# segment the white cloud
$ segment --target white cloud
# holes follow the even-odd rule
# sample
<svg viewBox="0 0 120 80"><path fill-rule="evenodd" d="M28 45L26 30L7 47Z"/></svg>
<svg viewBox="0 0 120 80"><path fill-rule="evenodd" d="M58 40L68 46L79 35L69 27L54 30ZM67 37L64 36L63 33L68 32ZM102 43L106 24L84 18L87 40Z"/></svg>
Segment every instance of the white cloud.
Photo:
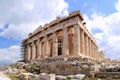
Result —
<svg viewBox="0 0 120 80"><path fill-rule="evenodd" d="M5 0L0 0L0 29L4 30L1 33L0 31L0 36L10 38L14 38L14 39L18 38L22 38L24 37L30 32L34 31L39 25L47 22L53 19L57 16L59 15L61 16L68 15L68 4L63 0L18 0L11 0L13 1ZM116 13L113 13L107 16L101 13L95 12L96 10L97 9L93 9L94 13L92 14L90 18L86 15L84 15L86 22L87 20L87 25L86 25L89 30L93 35L97 41L101 49L105 50L107 58L108 57L110 57L114 59L120 59L120 44L120 31L119 33L120 27L119 28L120 22L120 0L117 1L119 2L115 4L115 7L117 11ZM8 48L6 48L0 49L0 61L7 61L14 62L19 59L20 59L20 47L15 45ZM9 24L8 28L6 28L3 26L7 23ZM97 32L93 32L93 30L95 31Z"/></svg>
<svg viewBox="0 0 120 80"><path fill-rule="evenodd" d="M119 1L115 4L116 10L120 11L120 0L117 0Z"/></svg>
<svg viewBox="0 0 120 80"><path fill-rule="evenodd" d="M120 5L120 0L118 0L118 4L117 2L115 6L117 11L117 12L110 14L106 16L105 15L98 12L94 12L91 16L91 17L86 16L88 15L84 15L85 17L86 22L87 20L87 25L86 25L87 27L93 35L97 41L98 45L99 43L100 49L104 49L106 53L106 57L109 57L113 59L120 59L120 9L119 11Z"/></svg>
<svg viewBox="0 0 120 80"><path fill-rule="evenodd" d="M0 30L3 30L1 31L0 32L0 36L13 39L17 39L19 40L28 35L29 32L33 32L40 24L44 24L44 23L48 22L53 19L57 16L63 16L68 15L68 4L63 0L11 0L13 1L7 0L0 0ZM20 47L15 45L7 48L0 49L0 62L14 62L20 59ZM9 24L7 28L4 26L7 24Z"/></svg>
<svg viewBox="0 0 120 80"><path fill-rule="evenodd" d="M4 1L6 0L0 0L0 29L4 30L1 33L0 31L0 36L1 36L9 38L20 38L25 36L30 32L31 32L36 29L39 25L47 22L53 19L57 16L63 16L68 15L68 10L67 12L68 6L68 4L63 0L19 0L21 1L16 0L8 1L10 0ZM11 24L7 27L9 28L4 28L4 26L6 23Z"/></svg>
<svg viewBox="0 0 120 80"><path fill-rule="evenodd" d="M16 45L12 46L11 46L7 48L0 49L0 62L5 63L1 61L12 62L17 62L15 61L20 60L20 53L21 55L20 51L20 47Z"/></svg>

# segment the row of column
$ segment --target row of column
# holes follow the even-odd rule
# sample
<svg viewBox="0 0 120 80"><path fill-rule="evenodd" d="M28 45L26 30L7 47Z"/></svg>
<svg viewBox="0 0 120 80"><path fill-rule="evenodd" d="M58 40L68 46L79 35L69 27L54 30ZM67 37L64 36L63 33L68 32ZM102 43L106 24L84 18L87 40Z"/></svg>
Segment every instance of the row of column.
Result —
<svg viewBox="0 0 120 80"><path fill-rule="evenodd" d="M48 40L46 36L44 37L45 39L44 44L43 46L40 39L33 42L32 43L27 45L27 60L30 60L43 58L48 56L49 57L48 41ZM78 35L80 35L79 30L79 26L77 25L78 26L74 26L74 33L75 31L74 35L75 33L74 38L74 46L73 44L74 48L73 51L75 55L79 54L80 52L79 47L80 49L80 44L79 46L80 42L80 39L77 38L81 36ZM67 28L64 28L63 31L63 42L62 51L62 55L69 55L69 48L68 35ZM53 52L52 56L58 56L58 41L57 34L55 33L53 33L53 51L51 52Z"/></svg>
<svg viewBox="0 0 120 80"><path fill-rule="evenodd" d="M45 35L44 40L43 42L42 39L37 39L39 40L33 41L33 42L28 44L27 47L27 55L26 60L31 60L43 58L48 56L51 54L47 54L51 51L49 51L50 47L49 44L49 40L47 39L47 35L46 37ZM57 55L57 37L55 33L53 33L54 38L53 39L53 47L52 52L55 53L51 55L55 56ZM48 50L48 48L49 48L49 49Z"/></svg>
<svg viewBox="0 0 120 80"><path fill-rule="evenodd" d="M95 44L85 32L86 31L81 30L80 34L81 33L80 37L81 35L81 55L91 58L96 59L98 58L98 48L96 44L95 46Z"/></svg>
<svg viewBox="0 0 120 80"><path fill-rule="evenodd" d="M98 49L96 45L95 44L85 32L84 30L80 29L80 26L76 24L76 25L73 26L74 34L73 38L74 40L73 49L73 53L74 55L78 55L85 56L90 58L97 59L98 55L97 52L98 54ZM45 39L43 44L41 40L42 39L39 39L35 41L30 44L28 44L27 49L27 60L36 59L45 58L43 57L48 57L50 56L50 52L48 48L50 47L48 47L49 43L49 39L48 41L47 36L46 37L45 35L44 39ZM63 41L62 52L63 54L61 55L69 55L69 45L68 34L67 29L68 28L64 27L63 32ZM52 56L58 56L58 43L57 34L55 33L53 33L53 47Z"/></svg>

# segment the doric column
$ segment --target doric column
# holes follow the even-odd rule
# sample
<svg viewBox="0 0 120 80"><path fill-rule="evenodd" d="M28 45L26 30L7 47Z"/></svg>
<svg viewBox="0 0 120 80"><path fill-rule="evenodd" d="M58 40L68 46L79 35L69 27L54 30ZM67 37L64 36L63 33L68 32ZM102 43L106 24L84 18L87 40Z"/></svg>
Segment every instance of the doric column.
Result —
<svg viewBox="0 0 120 80"><path fill-rule="evenodd" d="M79 25L74 25L74 54L76 55L80 55L80 29Z"/></svg>
<svg viewBox="0 0 120 80"><path fill-rule="evenodd" d="M97 61L98 59L98 47L96 45L96 51Z"/></svg>
<svg viewBox="0 0 120 80"><path fill-rule="evenodd" d="M95 47L95 48L96 60L98 59L98 49L96 44Z"/></svg>
<svg viewBox="0 0 120 80"><path fill-rule="evenodd" d="M86 37L87 41L86 39L86 44L87 48L86 46L87 50L87 56L89 56L89 41L88 43L89 39L88 41L88 34Z"/></svg>
<svg viewBox="0 0 120 80"><path fill-rule="evenodd" d="M94 57L96 60L96 56L95 49L96 51L95 45L94 43Z"/></svg>
<svg viewBox="0 0 120 80"><path fill-rule="evenodd" d="M85 36L84 31L82 29L81 36L82 38L81 39L82 45L81 43L82 47L82 54L85 55L85 38L84 40Z"/></svg>
<svg viewBox="0 0 120 80"><path fill-rule="evenodd" d="M54 31L53 36L53 56L58 56L58 42L56 33Z"/></svg>
<svg viewBox="0 0 120 80"><path fill-rule="evenodd" d="M84 39L85 43L85 56L87 56L87 35L85 33L85 39L84 37L85 41Z"/></svg>
<svg viewBox="0 0 120 80"><path fill-rule="evenodd" d="M92 58L91 46L91 39L89 39L89 44L90 42L89 46L90 44L90 51L89 49L90 53L90 57Z"/></svg>
<svg viewBox="0 0 120 80"><path fill-rule="evenodd" d="M44 58L45 54L45 42L43 38L43 41L41 43L41 58Z"/></svg>
<svg viewBox="0 0 120 80"><path fill-rule="evenodd" d="M30 45L28 43L27 48L27 57L26 55L28 61L29 60L30 60L31 53L30 52Z"/></svg>
<svg viewBox="0 0 120 80"><path fill-rule="evenodd" d="M92 43L92 47L93 55L93 60L94 58L94 43Z"/></svg>
<svg viewBox="0 0 120 80"><path fill-rule="evenodd" d="M69 55L69 46L68 35L67 28L64 28L63 31L63 48L62 52L63 50L63 55Z"/></svg>
<svg viewBox="0 0 120 80"><path fill-rule="evenodd" d="M88 36L87 34L85 38L86 40L86 56L90 55L89 54L88 47Z"/></svg>
<svg viewBox="0 0 120 80"><path fill-rule="evenodd" d="M32 43L32 60L35 59L36 55L35 43L33 41Z"/></svg>
<svg viewBox="0 0 120 80"><path fill-rule="evenodd" d="M95 44L95 57L97 60L97 48Z"/></svg>
<svg viewBox="0 0 120 80"><path fill-rule="evenodd" d="M94 42L93 45L93 57L95 60L95 51Z"/></svg>
<svg viewBox="0 0 120 80"><path fill-rule="evenodd" d="M46 35L45 38L45 58L48 57L49 57L49 41Z"/></svg>
<svg viewBox="0 0 120 80"><path fill-rule="evenodd" d="M91 44L93 45L91 45L92 47L92 57L94 60L94 50L93 52L94 49L93 44L93 40Z"/></svg>
<svg viewBox="0 0 120 80"><path fill-rule="evenodd" d="M37 59L40 59L41 57L41 43L39 38L37 41Z"/></svg>
<svg viewBox="0 0 120 80"><path fill-rule="evenodd" d="M32 43L29 44L30 52L30 61L32 58Z"/></svg>
<svg viewBox="0 0 120 80"><path fill-rule="evenodd" d="M94 60L95 58L95 46L93 42L93 50Z"/></svg>
<svg viewBox="0 0 120 80"><path fill-rule="evenodd" d="M91 42L91 58L93 58L92 49L92 39Z"/></svg>
<svg viewBox="0 0 120 80"><path fill-rule="evenodd" d="M88 44L88 57L90 57L90 46L89 39L89 35L87 40Z"/></svg>

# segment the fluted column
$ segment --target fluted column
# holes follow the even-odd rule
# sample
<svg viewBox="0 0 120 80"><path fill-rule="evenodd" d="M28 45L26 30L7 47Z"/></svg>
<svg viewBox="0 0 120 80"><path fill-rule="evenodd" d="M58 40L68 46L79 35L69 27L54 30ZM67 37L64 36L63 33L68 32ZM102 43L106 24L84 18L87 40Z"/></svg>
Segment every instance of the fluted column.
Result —
<svg viewBox="0 0 120 80"><path fill-rule="evenodd" d="M49 42L47 36L45 36L45 57L44 55L45 58L49 56Z"/></svg>
<svg viewBox="0 0 120 80"><path fill-rule="evenodd" d="M87 56L87 35L85 33L85 39L84 37L85 41L84 39L85 43L85 56Z"/></svg>
<svg viewBox="0 0 120 80"><path fill-rule="evenodd" d="M53 56L58 56L58 42L56 33L54 31L53 36Z"/></svg>
<svg viewBox="0 0 120 80"><path fill-rule="evenodd" d="M89 40L90 44L90 57L92 58L91 46L91 39Z"/></svg>
<svg viewBox="0 0 120 80"><path fill-rule="evenodd" d="M44 58L45 54L45 42L43 40L41 43L41 58Z"/></svg>
<svg viewBox="0 0 120 80"><path fill-rule="evenodd" d="M90 57L90 47L89 36L88 39L88 57Z"/></svg>
<svg viewBox="0 0 120 80"><path fill-rule="evenodd" d="M27 48L27 57L26 55L27 60L30 60L30 55L31 57L30 50L30 45L28 43Z"/></svg>
<svg viewBox="0 0 120 80"><path fill-rule="evenodd" d="M94 55L94 43L92 41L92 50L93 54L92 52L93 56L93 60L95 58Z"/></svg>
<svg viewBox="0 0 120 80"><path fill-rule="evenodd" d="M63 31L63 48L62 52L63 50L63 55L69 55L69 46L68 35L67 28L64 28Z"/></svg>
<svg viewBox="0 0 120 80"><path fill-rule="evenodd" d="M93 42L93 50L94 60L95 58L95 46Z"/></svg>
<svg viewBox="0 0 120 80"><path fill-rule="evenodd" d="M95 54L97 60L97 48L95 44Z"/></svg>
<svg viewBox="0 0 120 80"><path fill-rule="evenodd" d="M80 29L79 25L74 25L74 54L76 55L80 55Z"/></svg>
<svg viewBox="0 0 120 80"><path fill-rule="evenodd" d="M38 39L37 44L37 59L40 59L41 57L41 44L40 39Z"/></svg>
<svg viewBox="0 0 120 80"><path fill-rule="evenodd" d="M29 44L30 52L30 61L32 58L32 44L33 43Z"/></svg>
<svg viewBox="0 0 120 80"><path fill-rule="evenodd" d="M96 49L94 44L94 57L96 60L96 55L95 51Z"/></svg>
<svg viewBox="0 0 120 80"><path fill-rule="evenodd" d="M95 47L95 48L96 60L98 59L98 49L96 44Z"/></svg>
<svg viewBox="0 0 120 80"><path fill-rule="evenodd" d="M96 45L96 55L98 61L98 49Z"/></svg>
<svg viewBox="0 0 120 80"><path fill-rule="evenodd" d="M94 56L93 47L93 41L91 43L91 47L92 57L94 60Z"/></svg>
<svg viewBox="0 0 120 80"><path fill-rule="evenodd" d="M89 52L88 45L88 35L86 35L86 56L89 56Z"/></svg>
<svg viewBox="0 0 120 80"><path fill-rule="evenodd" d="M95 56L97 60L97 48L95 44Z"/></svg>
<svg viewBox="0 0 120 80"><path fill-rule="evenodd" d="M32 43L32 59L35 59L36 55L35 43L33 41Z"/></svg>
<svg viewBox="0 0 120 80"><path fill-rule="evenodd" d="M82 45L81 43L82 47L82 54L85 55L85 38L84 40L85 36L84 31L82 29L81 35L82 39L81 37Z"/></svg>

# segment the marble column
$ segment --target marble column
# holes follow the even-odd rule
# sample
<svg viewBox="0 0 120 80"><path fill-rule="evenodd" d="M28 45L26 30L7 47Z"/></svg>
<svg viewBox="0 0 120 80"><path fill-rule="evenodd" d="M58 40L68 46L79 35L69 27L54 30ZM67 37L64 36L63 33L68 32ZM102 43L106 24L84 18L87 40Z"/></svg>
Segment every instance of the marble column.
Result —
<svg viewBox="0 0 120 80"><path fill-rule="evenodd" d="M88 46L87 50L88 48L88 52L87 56L90 57L90 50L89 52L90 48L89 36L88 35L87 40L88 45L86 46Z"/></svg>
<svg viewBox="0 0 120 80"><path fill-rule="evenodd" d="M45 36L45 58L49 57L49 42L47 36Z"/></svg>
<svg viewBox="0 0 120 80"><path fill-rule="evenodd" d="M41 42L41 58L44 58L45 55L45 42L44 41ZM44 40L44 39L43 39Z"/></svg>
<svg viewBox="0 0 120 80"><path fill-rule="evenodd" d="M94 58L93 51L93 41L91 41L91 50L92 58Z"/></svg>
<svg viewBox="0 0 120 80"><path fill-rule="evenodd" d="M36 55L35 43L33 41L32 43L32 60L35 59Z"/></svg>
<svg viewBox="0 0 120 80"><path fill-rule="evenodd" d="M82 29L81 35L82 39L81 37L82 45L81 43L82 47L82 54L85 55L85 38L84 40L85 35L83 30Z"/></svg>
<svg viewBox="0 0 120 80"><path fill-rule="evenodd" d="M86 35L86 56L89 56L89 52L88 45L88 35Z"/></svg>
<svg viewBox="0 0 120 80"><path fill-rule="evenodd" d="M95 47L96 45L96 50L95 55L96 53L96 59L98 59L98 49L96 44Z"/></svg>
<svg viewBox="0 0 120 80"><path fill-rule="evenodd" d="M91 39L89 39L89 53L90 55L88 56L92 57L91 52Z"/></svg>
<svg viewBox="0 0 120 80"><path fill-rule="evenodd" d="M63 55L69 55L69 46L68 35L67 28L64 28L63 31L63 48L62 52L63 50Z"/></svg>
<svg viewBox="0 0 120 80"><path fill-rule="evenodd" d="M92 41L92 46L93 58L94 60L94 46Z"/></svg>
<svg viewBox="0 0 120 80"><path fill-rule="evenodd" d="M32 43L29 44L30 50L30 61L32 58Z"/></svg>
<svg viewBox="0 0 120 80"><path fill-rule="evenodd" d="M74 25L74 54L76 55L80 55L80 29L79 25Z"/></svg>
<svg viewBox="0 0 120 80"><path fill-rule="evenodd" d="M97 58L97 48L95 44L95 48L96 60Z"/></svg>
<svg viewBox="0 0 120 80"><path fill-rule="evenodd" d="M87 56L87 35L85 33L85 39L84 37L85 45L85 56Z"/></svg>
<svg viewBox="0 0 120 80"><path fill-rule="evenodd" d="M39 38L37 41L37 59L40 59L41 57L41 43Z"/></svg>
<svg viewBox="0 0 120 80"><path fill-rule="evenodd" d="M27 60L30 60L31 53L30 52L30 45L28 43L27 48Z"/></svg>
<svg viewBox="0 0 120 80"><path fill-rule="evenodd" d="M54 31L53 36L53 52L52 50L53 54L53 58L55 56L58 56L58 44L57 35Z"/></svg>
<svg viewBox="0 0 120 80"><path fill-rule="evenodd" d="M97 48L95 44L95 57L97 60Z"/></svg>
<svg viewBox="0 0 120 80"><path fill-rule="evenodd" d="M95 58L95 46L93 42L93 48L94 60Z"/></svg>

